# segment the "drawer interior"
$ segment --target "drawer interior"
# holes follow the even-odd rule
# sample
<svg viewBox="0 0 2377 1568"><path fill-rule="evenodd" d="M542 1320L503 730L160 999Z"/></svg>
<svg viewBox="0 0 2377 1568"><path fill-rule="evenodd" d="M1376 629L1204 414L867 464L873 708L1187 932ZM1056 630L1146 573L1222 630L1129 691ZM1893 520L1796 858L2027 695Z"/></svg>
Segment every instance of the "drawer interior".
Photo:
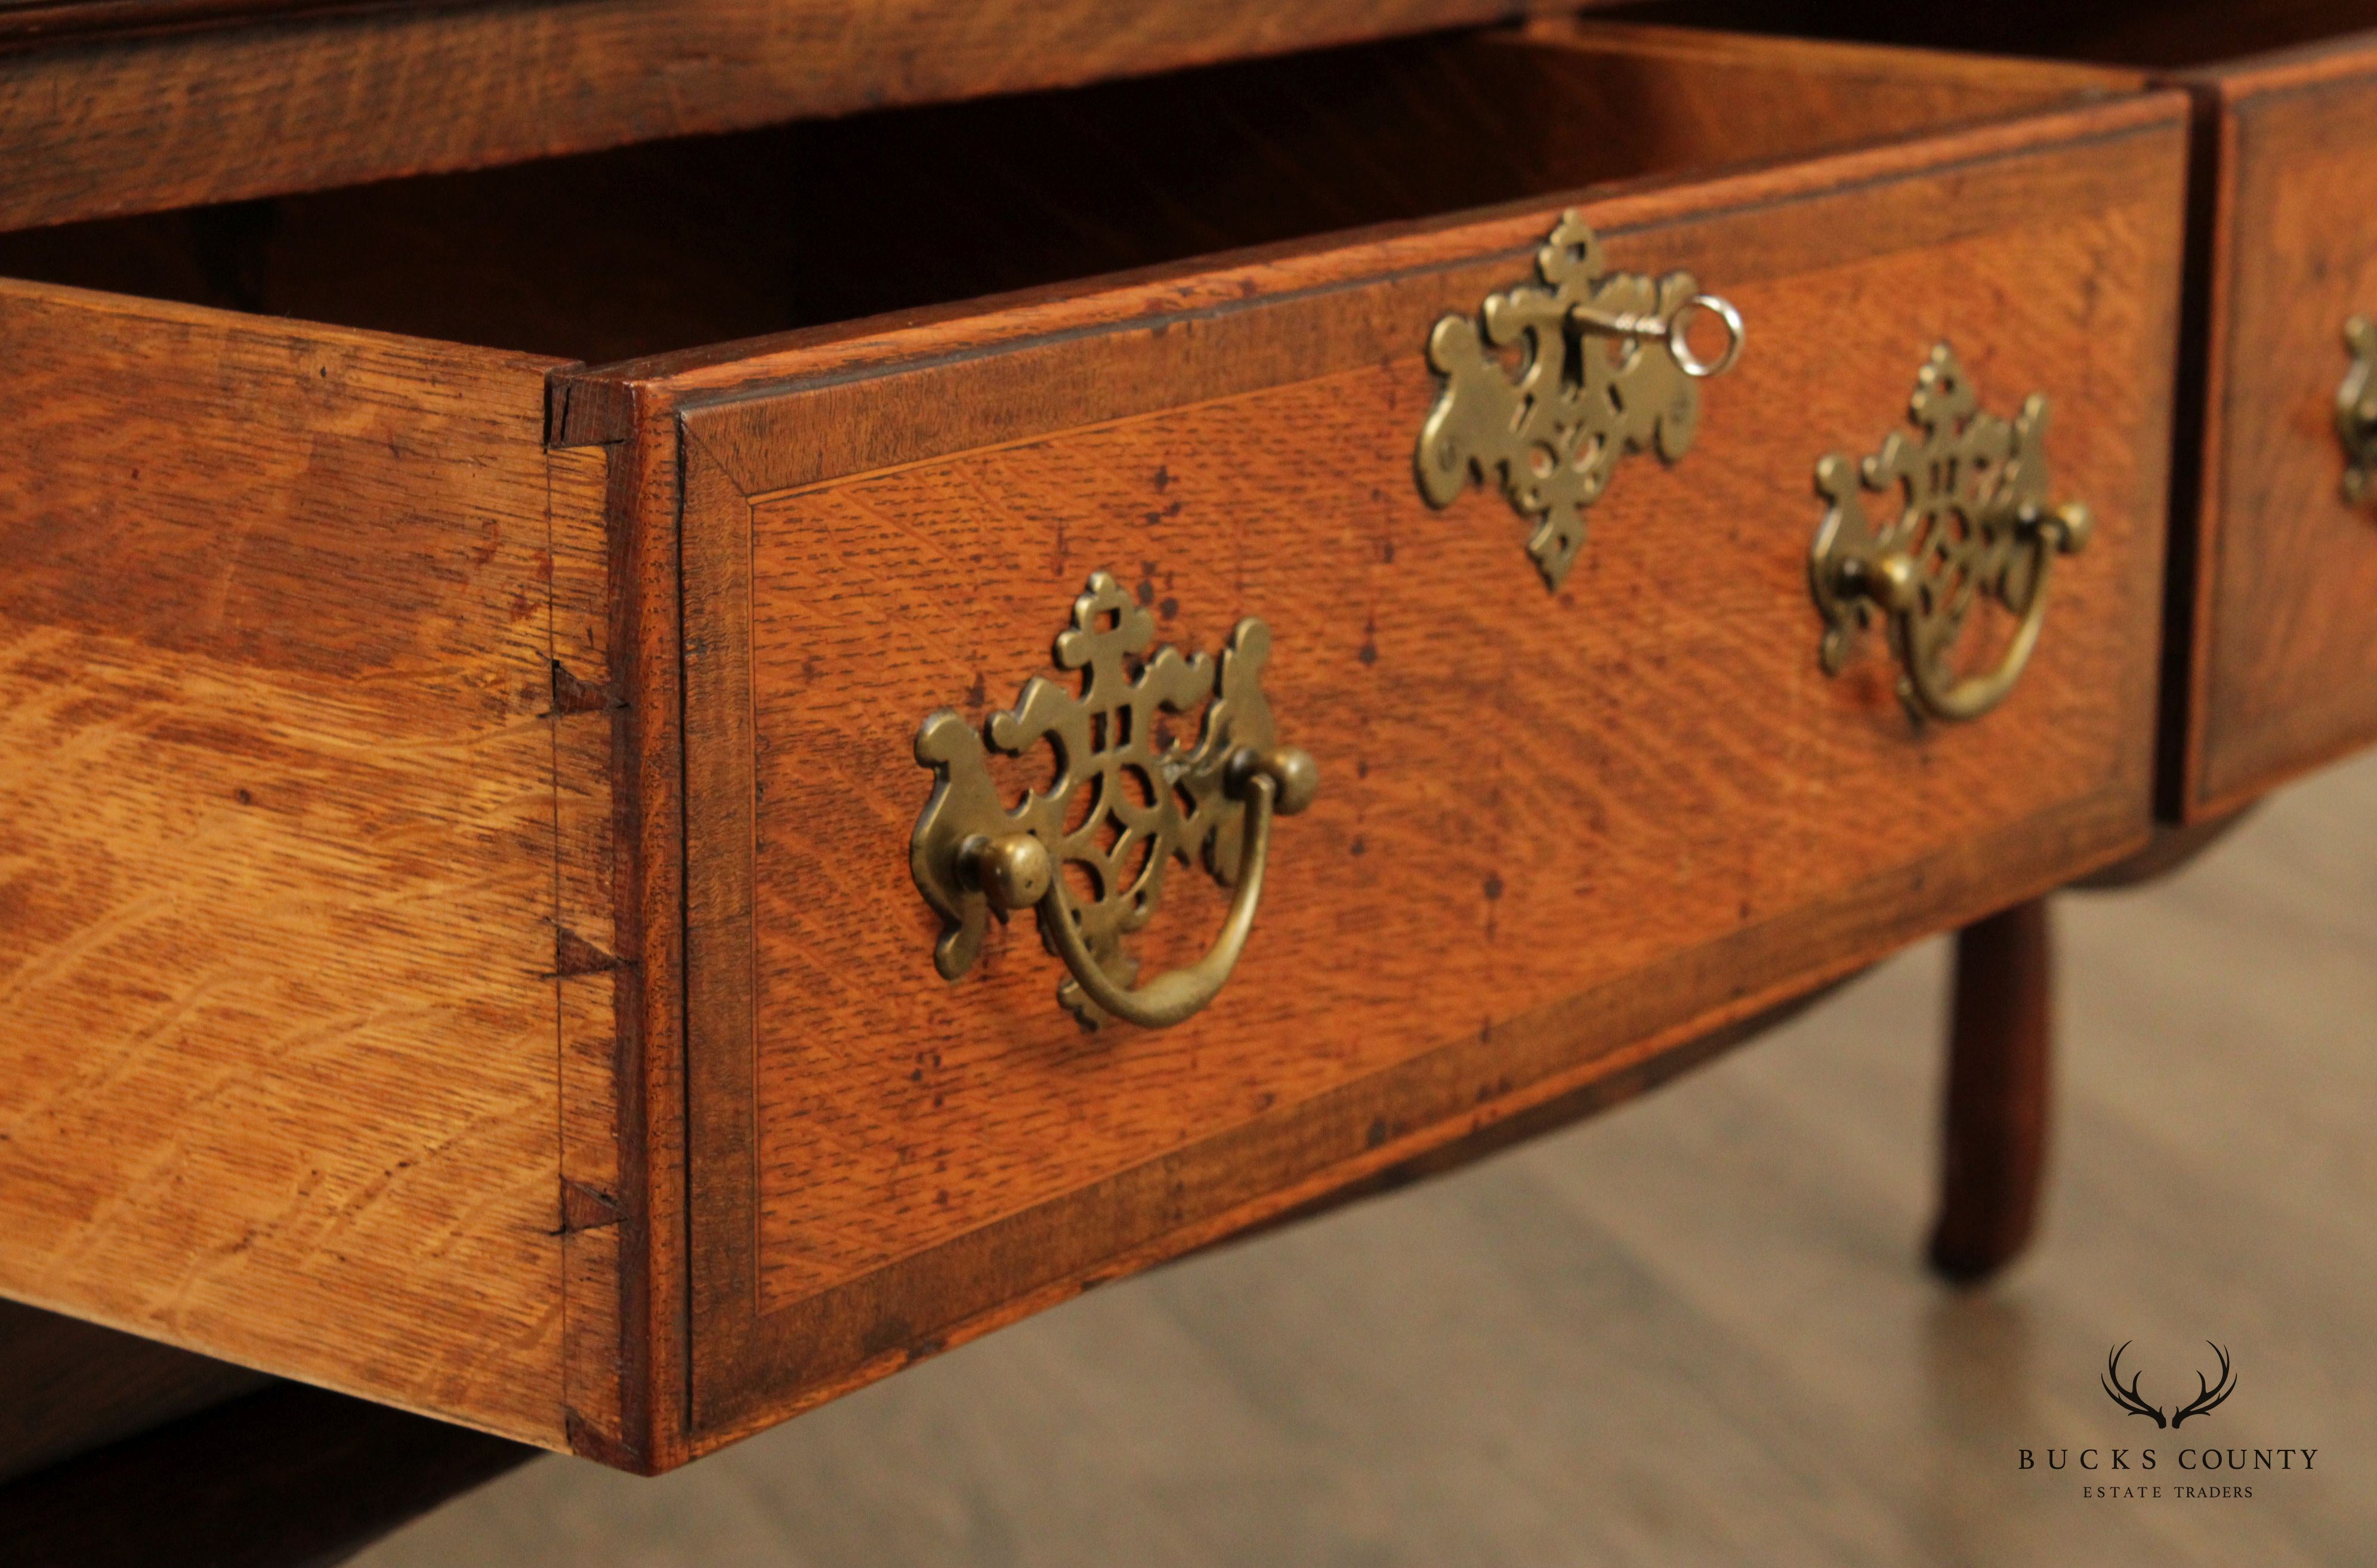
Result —
<svg viewBox="0 0 2377 1568"><path fill-rule="evenodd" d="M260 201L90 222L0 236L0 275L599 362L649 355L1616 182L1743 166L2024 111L2118 85L2095 73L1850 46L1763 44L1662 30L1562 22L1519 31L1434 37L1038 94L905 110Z"/></svg>
<svg viewBox="0 0 2377 1568"><path fill-rule="evenodd" d="M2261 0L2246 6L2232 0L2106 0L2103 4L2072 5L2066 0L1997 0L1980 6L1909 6L1901 0L1658 0L1623 8L1617 14L1655 23L1680 22L1749 31L1975 51L2174 71L2295 47L2377 27L2377 0Z"/></svg>

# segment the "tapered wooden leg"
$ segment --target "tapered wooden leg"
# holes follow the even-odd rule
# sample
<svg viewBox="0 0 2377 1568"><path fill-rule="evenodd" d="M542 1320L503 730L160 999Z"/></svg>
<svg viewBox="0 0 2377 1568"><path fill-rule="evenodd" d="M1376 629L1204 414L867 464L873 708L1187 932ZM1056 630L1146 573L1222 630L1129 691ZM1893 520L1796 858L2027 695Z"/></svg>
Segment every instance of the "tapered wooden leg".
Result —
<svg viewBox="0 0 2377 1568"><path fill-rule="evenodd" d="M1957 938L1951 1045L1944 1120L1941 1204L1929 1248L1931 1265L1948 1278L1965 1283L1987 1277L2018 1254L2030 1239L2037 1210L2047 1134L2051 1013L2050 932L2046 900L2024 903L1964 929Z"/></svg>

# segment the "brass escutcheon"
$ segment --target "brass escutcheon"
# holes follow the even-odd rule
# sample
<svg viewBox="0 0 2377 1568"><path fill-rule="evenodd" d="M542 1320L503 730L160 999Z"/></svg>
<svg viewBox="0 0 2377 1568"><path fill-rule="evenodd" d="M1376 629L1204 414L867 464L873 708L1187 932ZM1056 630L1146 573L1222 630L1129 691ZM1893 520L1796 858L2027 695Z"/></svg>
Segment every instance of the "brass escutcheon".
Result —
<svg viewBox="0 0 2377 1568"><path fill-rule="evenodd" d="M1260 895L1272 818L1302 811L1317 794L1317 767L1307 752L1278 745L1260 679L1272 638L1261 619L1241 619L1217 659L1165 646L1148 657L1156 622L1105 570L1093 573L1054 648L1057 668L1082 672L1078 692L1039 675L1025 683L1013 708L992 714L979 731L954 710L937 710L922 723L914 755L938 776L912 837L911 869L919 889L946 924L934 957L942 976L956 981L975 961L991 916L1033 909L1045 943L1070 970L1057 997L1088 1028L1115 1017L1150 1028L1177 1024L1215 998L1243 951ZM1121 940L1153 916L1170 862L1200 858L1216 880L1236 890L1218 938L1199 962L1136 986L1138 964ZM986 747L1018 757L1046 741L1058 758L1055 782L1008 808L989 773ZM1160 740L1164 714L1188 715L1204 710L1197 741ZM1085 902L1062 874L1069 863L1082 869L1095 894ZM1079 825L1067 826L1082 792L1088 799Z"/></svg>
<svg viewBox="0 0 2377 1568"><path fill-rule="evenodd" d="M2345 323L2344 339L2351 361L2336 394L2335 424L2347 461L2341 487L2346 500L2357 504L2369 495L2377 477L2377 322L2357 315Z"/></svg>
<svg viewBox="0 0 2377 1568"><path fill-rule="evenodd" d="M1487 295L1474 316L1451 313L1438 320L1426 345L1428 364L1443 379L1440 393L1420 431L1415 461L1419 489L1432 508L1448 508L1471 482L1499 483L1511 507L1535 525L1527 547L1547 586L1556 590L1573 564L1585 538L1584 512L1604 491L1623 455L1652 449L1672 463L1690 449L1699 418L1698 381L1727 371L1738 357L1744 329L1738 311L1724 299L1699 293L1691 274L1678 271L1661 278L1604 270L1600 241L1573 209L1564 215L1536 255L1537 281ZM1714 361L1700 359L1688 341L1693 317L1713 314L1726 332L1726 347ZM1517 351L1515 379L1505 371L1501 354Z"/></svg>
<svg viewBox="0 0 2377 1568"><path fill-rule="evenodd" d="M1899 694L1914 714L1942 720L1965 720L1986 713L2007 696L2035 650L2042 628L2050 564L2057 554L2082 550L2092 529L2091 514L2080 504L2049 505L2049 472L2043 445L2049 403L2033 394L2012 423L1982 411L1949 345L1941 343L1920 372L1909 409L1922 437L1894 432L1861 464L1835 453L1819 462L1816 486L1828 504L1810 554L1810 586L1825 625L1820 658L1828 676L1845 665L1853 636L1876 612L1887 617L1890 640L1903 667ZM1977 599L1993 597L2019 621L1997 667L1982 674L1958 676L1953 653ZM1902 490L1904 507L1880 529L1868 519L1866 495Z"/></svg>

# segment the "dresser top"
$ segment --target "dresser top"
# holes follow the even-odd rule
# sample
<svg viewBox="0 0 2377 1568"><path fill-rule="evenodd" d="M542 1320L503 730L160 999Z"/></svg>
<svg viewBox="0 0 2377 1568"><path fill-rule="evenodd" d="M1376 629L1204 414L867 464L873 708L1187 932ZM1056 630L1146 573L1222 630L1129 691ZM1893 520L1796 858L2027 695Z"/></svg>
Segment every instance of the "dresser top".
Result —
<svg viewBox="0 0 2377 1568"><path fill-rule="evenodd" d="M86 42L101 38L242 25L332 10L389 9L409 6L426 8L432 0L0 0L0 46L12 48L66 42Z"/></svg>
<svg viewBox="0 0 2377 1568"><path fill-rule="evenodd" d="M245 198L883 107L1045 88L1576 8L1569 0L0 0L0 230Z"/></svg>

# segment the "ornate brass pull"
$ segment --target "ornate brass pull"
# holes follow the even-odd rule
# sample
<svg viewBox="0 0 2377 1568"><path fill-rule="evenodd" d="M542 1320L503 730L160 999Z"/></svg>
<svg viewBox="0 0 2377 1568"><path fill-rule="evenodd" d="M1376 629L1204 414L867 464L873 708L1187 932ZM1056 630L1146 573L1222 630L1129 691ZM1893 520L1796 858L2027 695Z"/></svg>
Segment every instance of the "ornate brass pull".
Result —
<svg viewBox="0 0 2377 1568"><path fill-rule="evenodd" d="M1690 446L1699 416L1698 380L1726 373L1738 357L1745 329L1738 310L1724 299L1699 293L1691 274L1605 273L1599 240L1576 212L1566 213L1536 255L1537 282L1487 295L1474 317L1453 313L1439 319L1427 339L1427 363L1444 378L1441 391L1420 432L1414 463L1422 496L1436 509L1450 507L1470 482L1499 483L1511 508L1535 525L1527 548L1549 588L1559 586L1583 544L1585 510L1605 489L1623 455L1653 449L1670 463ZM1714 362L1698 357L1688 341L1693 317L1714 315L1726 332L1726 347ZM1516 379L1506 374L1500 354L1516 349Z"/></svg>
<svg viewBox="0 0 2377 1568"><path fill-rule="evenodd" d="M2347 321L2343 333L2351 362L2336 395L2336 425L2348 464L2341 485L2347 501L2357 504L2369 495L2377 480L2377 322L2358 315Z"/></svg>
<svg viewBox="0 0 2377 1568"><path fill-rule="evenodd" d="M1055 646L1057 666L1084 672L1078 693L1036 675L1024 685L1013 708L992 715L979 733L953 710L938 710L923 722L914 754L938 778L912 837L911 868L918 887L946 923L934 957L940 975L955 981L974 963L990 916L1033 909L1045 944L1071 971L1057 996L1089 1028L1111 1016L1151 1028L1178 1023L1212 1001L1243 952L1260 894L1273 815L1301 812L1317 794L1317 767L1307 752L1277 745L1259 676L1271 646L1268 627L1251 616L1236 627L1218 661L1167 646L1148 657L1155 622L1106 572L1094 572ZM1138 964L1121 940L1153 916L1170 861L1200 857L1214 879L1236 889L1219 937L1199 962L1136 987ZM989 773L985 742L1002 753L1021 757L1045 741L1057 756L1057 778L1008 809ZM1167 718L1203 708L1202 728L1193 745L1167 736ZM1086 900L1063 874L1069 863L1093 890Z"/></svg>
<svg viewBox="0 0 2377 1568"><path fill-rule="evenodd" d="M1944 720L1974 719L2007 696L2036 648L2043 625L2049 574L2054 556L2083 549L2093 526L2089 510L2076 503L2050 506L2044 441L2047 399L2034 394L2012 423L1982 412L1950 348L1942 342L1919 373L1910 409L1922 438L1893 431L1861 465L1835 453L1819 462L1816 487L1829 504L1810 554L1810 586L1826 627L1820 651L1823 669L1836 676L1846 661L1852 637L1877 611L1887 617L1891 640L1903 667L1900 696L1916 714ZM1955 674L1953 653L1975 602L1983 595L1994 598L2020 620L1996 668L1965 677ZM1905 505L1880 529L1867 516L1865 496L1902 488Z"/></svg>

